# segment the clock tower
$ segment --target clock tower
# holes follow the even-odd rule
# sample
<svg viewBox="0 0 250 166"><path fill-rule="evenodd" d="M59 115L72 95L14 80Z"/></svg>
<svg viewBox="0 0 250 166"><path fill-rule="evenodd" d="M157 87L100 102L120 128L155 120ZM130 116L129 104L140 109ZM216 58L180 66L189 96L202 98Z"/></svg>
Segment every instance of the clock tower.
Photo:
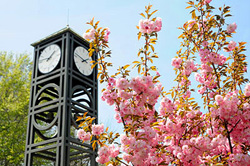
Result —
<svg viewBox="0 0 250 166"><path fill-rule="evenodd" d="M97 166L95 159L97 155L93 150L90 142L86 142L82 143L76 136L76 131L80 122L76 122L77 116L82 116L86 111L88 116L96 118L94 123L98 124L98 96L97 67L91 69L91 61L97 59L96 55L89 57L88 51L89 43L70 28L67 27L31 45L34 46L34 52L32 77L27 130L25 157L24 166L31 166L39 162L57 166L84 165Z"/></svg>

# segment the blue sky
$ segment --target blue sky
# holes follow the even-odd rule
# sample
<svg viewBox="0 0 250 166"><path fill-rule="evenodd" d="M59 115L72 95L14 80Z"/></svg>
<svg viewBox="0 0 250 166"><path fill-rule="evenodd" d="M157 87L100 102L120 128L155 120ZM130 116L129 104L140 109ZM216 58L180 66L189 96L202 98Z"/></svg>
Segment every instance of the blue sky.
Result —
<svg viewBox="0 0 250 166"><path fill-rule="evenodd" d="M141 43L137 41L137 31L136 26L141 18L139 14L144 11L144 5L152 4L154 9L158 9L157 16L162 17L163 23L163 28L159 35L159 40L156 47L156 51L160 58L155 61L159 70L162 75L161 80L166 89L170 89L173 85L174 73L171 65L171 61L179 47L181 41L176 38L182 33L177 28L190 18L189 11L185 9L186 5L185 0L94 0L90 1L82 0L11 0L6 1L1 0L0 20L0 51L5 51L18 53L28 52L32 57L33 49L30 44L59 30L65 27L68 23L73 30L82 35L84 31L90 27L84 24L93 17L97 20L101 21L100 25L104 27L109 27L111 31L110 40L110 46L113 53L111 61L117 67L120 65L131 63L133 58L136 58L137 51L141 47ZM238 26L237 32L234 36L233 40L250 42L250 34L249 30L250 24L250 12L249 8L250 4L250 0L214 0L210 3L215 6L221 6L225 3L233 8L231 10L233 16L226 23L236 22ZM100 122L113 126L112 129L116 130L120 127L111 124L114 124L112 107L107 106L104 102L99 102ZM250 61L249 54L247 50L248 59L248 63ZM249 42L246 49L250 50ZM249 66L247 71L250 71ZM246 75L249 77L249 73Z"/></svg>

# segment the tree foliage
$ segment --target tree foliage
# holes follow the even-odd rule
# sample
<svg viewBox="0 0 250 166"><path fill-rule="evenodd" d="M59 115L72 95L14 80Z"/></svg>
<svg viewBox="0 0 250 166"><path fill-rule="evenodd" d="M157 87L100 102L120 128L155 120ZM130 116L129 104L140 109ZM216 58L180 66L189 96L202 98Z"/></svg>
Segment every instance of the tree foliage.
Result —
<svg viewBox="0 0 250 166"><path fill-rule="evenodd" d="M0 165L9 165L7 166L15 165L19 165L23 162L24 156L25 143L26 133L26 128L28 108L29 99L30 83L30 74L31 62L27 54L22 54L15 56L11 53L4 52L0 52L0 139Z"/></svg>

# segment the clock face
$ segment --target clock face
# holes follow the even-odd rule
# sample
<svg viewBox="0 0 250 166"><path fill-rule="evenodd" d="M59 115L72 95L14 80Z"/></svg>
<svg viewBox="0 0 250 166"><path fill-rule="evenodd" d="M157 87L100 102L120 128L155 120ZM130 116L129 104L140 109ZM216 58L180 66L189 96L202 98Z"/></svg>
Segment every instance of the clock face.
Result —
<svg viewBox="0 0 250 166"><path fill-rule="evenodd" d="M91 60L92 62L92 58L89 55L87 50L83 47L79 46L74 50L74 59L76 66L78 69L82 74L87 76L91 75L91 74L93 70L91 67L92 65Z"/></svg>
<svg viewBox="0 0 250 166"><path fill-rule="evenodd" d="M39 62L38 67L40 72L43 73L48 73L50 72L56 67L60 60L61 54L61 50L59 46L55 44L52 44L44 49L39 57Z"/></svg>

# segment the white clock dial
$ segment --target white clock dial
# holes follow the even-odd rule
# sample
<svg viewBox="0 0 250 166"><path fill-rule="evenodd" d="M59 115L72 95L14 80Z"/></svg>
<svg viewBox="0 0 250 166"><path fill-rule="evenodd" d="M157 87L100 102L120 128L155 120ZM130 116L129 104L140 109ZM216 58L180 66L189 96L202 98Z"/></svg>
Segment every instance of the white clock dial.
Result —
<svg viewBox="0 0 250 166"><path fill-rule="evenodd" d="M91 74L93 70L91 67L92 65L91 60L92 62L92 58L89 55L88 51L84 47L78 46L74 51L74 59L76 66L81 73L87 76L91 75Z"/></svg>
<svg viewBox="0 0 250 166"><path fill-rule="evenodd" d="M39 61L38 66L40 72L43 73L48 73L50 72L56 67L60 60L61 54L61 50L59 46L55 44L52 44L44 49L39 57Z"/></svg>

